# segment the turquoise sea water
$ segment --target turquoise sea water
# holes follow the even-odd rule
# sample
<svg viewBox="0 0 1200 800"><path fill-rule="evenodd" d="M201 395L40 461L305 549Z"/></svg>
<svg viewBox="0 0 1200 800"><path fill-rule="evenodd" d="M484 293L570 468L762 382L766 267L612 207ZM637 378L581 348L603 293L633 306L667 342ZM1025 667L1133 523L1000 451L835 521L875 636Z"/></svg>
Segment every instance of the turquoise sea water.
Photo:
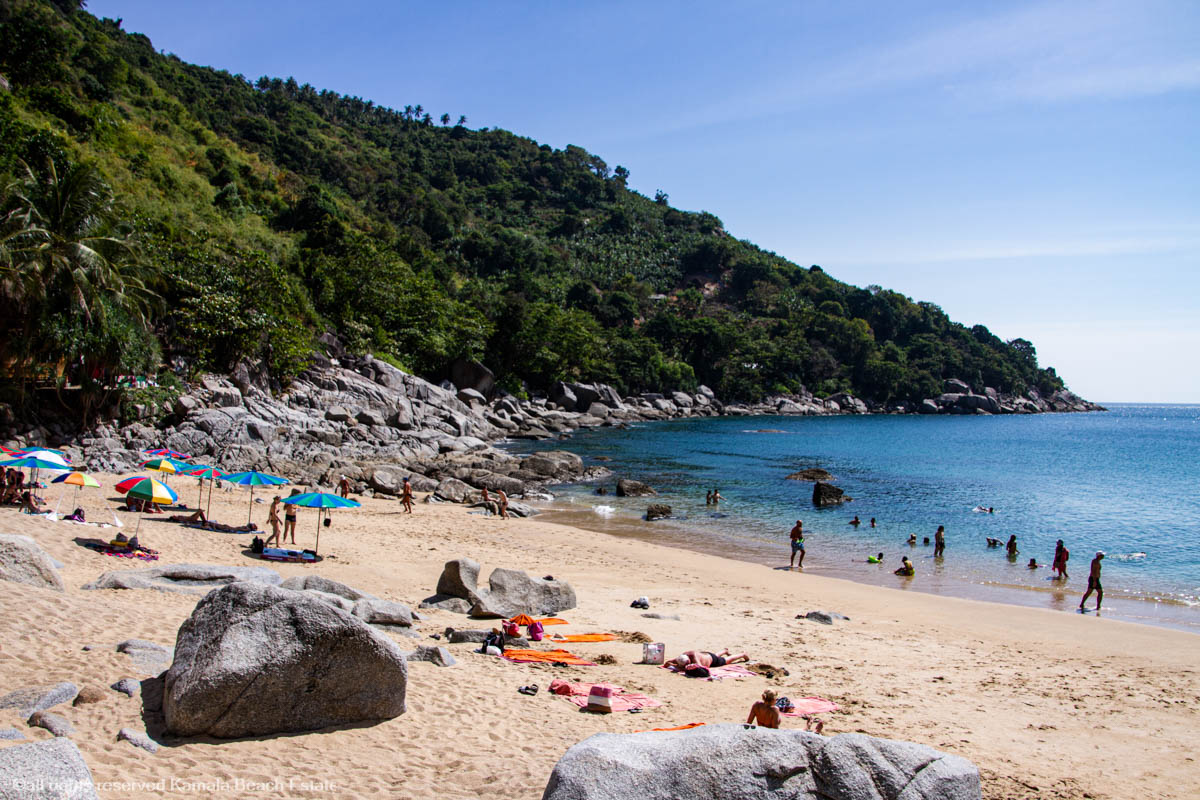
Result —
<svg viewBox="0 0 1200 800"><path fill-rule="evenodd" d="M920 591L1074 610L1096 550L1106 551L1103 576L1106 616L1200 630L1200 406L1114 405L1108 413L946 417L888 416L703 418L577 432L568 442L513 443L516 452L563 448L614 469L607 496L594 495L596 484L556 487L556 506L574 524L779 566L789 558L788 531L797 518L803 519L808 544L804 571ZM854 502L819 511L811 505L812 483L786 480L785 475L806 467L824 467ZM640 520L650 499L618 499L610 492L618 476L648 482L674 510L674 519L649 523ZM1051 581L1049 567L1057 538L1063 538L1071 553L1068 582ZM946 558L937 561L920 541L940 525L946 526ZM1006 538L1018 535L1019 558L986 547L986 537ZM905 553L915 561L918 575L910 581L891 574ZM725 498L717 510L705 505L705 491L717 487ZM866 564L867 555L884 552L884 567ZM1048 566L1034 571L1025 566L1031 556ZM910 532L919 536L915 548L904 544ZM856 514L864 523L856 528L846 523ZM976 506L994 507L994 514L974 512Z"/></svg>

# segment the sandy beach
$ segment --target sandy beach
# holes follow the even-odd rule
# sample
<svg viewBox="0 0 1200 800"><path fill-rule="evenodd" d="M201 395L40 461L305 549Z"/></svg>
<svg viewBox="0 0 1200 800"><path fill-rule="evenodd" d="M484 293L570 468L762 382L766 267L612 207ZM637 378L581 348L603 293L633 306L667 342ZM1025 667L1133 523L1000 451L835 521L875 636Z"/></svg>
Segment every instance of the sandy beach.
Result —
<svg viewBox="0 0 1200 800"><path fill-rule="evenodd" d="M749 706L768 686L789 697L822 696L842 706L826 717L826 734L853 732L916 741L969 758L981 768L985 798L1191 798L1200 795L1200 678L1200 636L1085 616L855 584L537 521L484 517L457 506L419 503L411 516L394 500L363 498L363 508L336 513L321 537L322 564L271 564L284 575L319 574L414 608L433 591L445 560L466 556L483 563L483 576L498 565L568 580L577 592L579 607L563 613L566 633L639 632L666 644L668 656L693 648L749 652L752 662L784 668L789 673L706 683L640 664L642 645L618 641L567 645L580 656L612 655L616 664L566 668L512 663L473 653L471 644L450 645L458 665L409 664L408 713L385 722L305 734L238 740L163 740L156 755L115 740L120 727L143 728L139 702L106 688L121 677L148 677L113 646L132 636L170 646L197 597L149 590L84 591L80 587L105 571L147 566L84 549L72 540L113 533L0 509L0 532L29 535L63 564L66 594L0 581L0 691L67 680L106 689L102 702L54 709L70 720L101 797L415 797L474 798L497 791L522 800L538 799L553 765L568 747L596 732L626 732L691 723L744 722ZM264 564L242 554L251 537L195 531L148 515L141 524L141 541L163 553L159 563ZM545 690L556 676L574 681L611 682L661 700L665 705L641 714L590 715ZM492 623L431 610L417 626L422 639L396 638L405 650L448 627L490 627ZM211 516L229 524L245 520L248 493L216 491ZM83 493L81 503L91 521L112 519L112 491ZM795 617L815 608L839 612L851 618L829 627ZM3 709L0 727L16 726L32 741L50 736ZM301 510L297 542L311 547L317 515ZM653 611L681 619L649 619L629 603L647 594ZM195 482L177 480L184 502L195 503ZM533 698L515 691L530 682L543 687ZM254 520L264 526L267 505L254 505ZM784 727L802 727L804 721L786 717ZM137 518L121 513L129 531ZM119 477L100 476L107 488Z"/></svg>

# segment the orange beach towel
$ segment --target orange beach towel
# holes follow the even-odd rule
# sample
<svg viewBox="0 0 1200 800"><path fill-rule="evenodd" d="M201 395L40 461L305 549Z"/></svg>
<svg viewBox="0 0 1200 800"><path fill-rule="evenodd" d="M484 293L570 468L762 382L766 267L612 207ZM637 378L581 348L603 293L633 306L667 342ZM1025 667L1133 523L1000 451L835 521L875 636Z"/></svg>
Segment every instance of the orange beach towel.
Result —
<svg viewBox="0 0 1200 800"><path fill-rule="evenodd" d="M594 662L587 661L565 650L558 650L506 649L501 656L505 659L515 663L546 663L550 664L559 663L578 666L596 666Z"/></svg>
<svg viewBox="0 0 1200 800"><path fill-rule="evenodd" d="M519 614L508 621L520 626L527 626L533 623L534 619L525 614ZM562 625L569 624L566 620L551 617L538 620L543 626L552 625Z"/></svg>

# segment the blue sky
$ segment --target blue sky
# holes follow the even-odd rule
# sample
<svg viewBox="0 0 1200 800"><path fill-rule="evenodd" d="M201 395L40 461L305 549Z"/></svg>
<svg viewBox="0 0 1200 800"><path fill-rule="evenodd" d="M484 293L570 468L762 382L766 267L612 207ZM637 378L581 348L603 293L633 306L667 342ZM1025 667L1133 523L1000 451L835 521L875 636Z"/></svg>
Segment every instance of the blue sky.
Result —
<svg viewBox="0 0 1200 800"><path fill-rule="evenodd" d="M878 284L942 306L956 321L986 325L1002 338L1027 337L1078 393L1099 401L1200 402L1200 3L1151 0L1072 2L638 2L252 2L177 3L145 0L90 0L87 10L149 35L157 49L248 76L282 76L396 107L419 103L434 114L467 115L469 127L501 127L558 147L573 143L631 171L631 186L648 195L662 188L676 207L714 212L736 236L857 285Z"/></svg>

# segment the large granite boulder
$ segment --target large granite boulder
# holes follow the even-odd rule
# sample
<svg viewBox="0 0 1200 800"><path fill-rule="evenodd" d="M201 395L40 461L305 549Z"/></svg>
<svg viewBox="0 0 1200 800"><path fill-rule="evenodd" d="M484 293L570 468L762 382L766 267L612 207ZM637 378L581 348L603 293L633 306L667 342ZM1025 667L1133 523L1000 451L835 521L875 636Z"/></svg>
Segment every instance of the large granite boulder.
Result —
<svg viewBox="0 0 1200 800"><path fill-rule="evenodd" d="M577 403L577 399L574 393L565 383L559 382L554 385L551 390L549 399L559 407L567 411L574 411Z"/></svg>
<svg viewBox="0 0 1200 800"><path fill-rule="evenodd" d="M434 496L442 500L457 503L463 503L473 491L469 485L462 481L456 478L451 477L444 479L438 483L434 491Z"/></svg>
<svg viewBox="0 0 1200 800"><path fill-rule="evenodd" d="M20 717L27 718L35 712L45 710L61 704L71 702L77 697L79 689L73 682L64 681L53 685L30 687L16 690L0 697L0 709L16 709Z"/></svg>
<svg viewBox="0 0 1200 800"><path fill-rule="evenodd" d="M364 599L375 599L373 596L342 583L317 575L303 575L288 578L280 584L281 588L297 591L314 591L338 596L352 602L356 602Z"/></svg>
<svg viewBox="0 0 1200 800"><path fill-rule="evenodd" d="M170 564L161 566L142 569L105 572L94 581L83 586L84 590L105 589L142 589L147 588L191 594L204 594L213 589L239 581L260 583L266 585L279 585L283 579L278 572L267 567L193 564Z"/></svg>
<svg viewBox="0 0 1200 800"><path fill-rule="evenodd" d="M821 507L831 506L850 501L852 498L845 495L843 490L830 484L818 481L814 485L812 499L814 506Z"/></svg>
<svg viewBox="0 0 1200 800"><path fill-rule="evenodd" d="M351 610L352 615L369 624L394 625L405 627L411 627L413 623L413 614L411 608L406 605L400 603L372 598L365 598L355 602Z"/></svg>
<svg viewBox="0 0 1200 800"><path fill-rule="evenodd" d="M55 738L47 740L11 746L0 750L0 800L99 800L90 770L77 746L68 738Z"/></svg>
<svg viewBox="0 0 1200 800"><path fill-rule="evenodd" d="M360 620L307 593L239 581L213 592L202 599L178 632L174 662L165 674L163 708L167 731L178 736L207 735L222 738L268 735L392 718L405 712L407 668L402 652L395 643Z"/></svg>
<svg viewBox="0 0 1200 800"><path fill-rule="evenodd" d="M646 516L646 521L653 521L670 517L672 514L672 509L670 505L658 503L648 505Z"/></svg>
<svg viewBox="0 0 1200 800"><path fill-rule="evenodd" d="M551 615L576 606L576 598L573 588L565 581L542 578L532 578L523 571L500 568L496 568L489 577L489 589L479 590L470 612L471 616L490 618L509 618L522 613L530 615Z"/></svg>
<svg viewBox="0 0 1200 800"><path fill-rule="evenodd" d="M460 359L452 363L450 370L450 381L460 390L470 389L475 391L485 398L491 396L495 389L495 378L493 372L485 366L477 362Z"/></svg>
<svg viewBox="0 0 1200 800"><path fill-rule="evenodd" d="M436 587L436 594L448 597L459 598L474 602L481 565L470 558L462 558L449 561L445 563Z"/></svg>
<svg viewBox="0 0 1200 800"><path fill-rule="evenodd" d="M54 560L29 536L0 534L0 579L64 592L64 584L56 569Z"/></svg>
<svg viewBox="0 0 1200 800"><path fill-rule="evenodd" d="M786 480L813 481L827 481L831 480L833 476L826 470L819 468L808 468L792 473L786 476Z"/></svg>
<svg viewBox="0 0 1200 800"><path fill-rule="evenodd" d="M628 497L651 496L657 495L657 492L649 486L641 482L629 479L618 479L616 487L616 495L619 497Z"/></svg>
<svg viewBox="0 0 1200 800"><path fill-rule="evenodd" d="M555 766L543 795L543 800L711 800L716 797L743 800L909 800L981 800L979 771L970 761L917 744L849 734L828 738L804 731L764 729L722 724L684 731L625 734L596 734L571 747Z"/></svg>
<svg viewBox="0 0 1200 800"><path fill-rule="evenodd" d="M578 455L565 451L547 451L532 455L522 460L520 466L521 470L533 473L541 477L559 480L566 480L583 473L583 461Z"/></svg>

